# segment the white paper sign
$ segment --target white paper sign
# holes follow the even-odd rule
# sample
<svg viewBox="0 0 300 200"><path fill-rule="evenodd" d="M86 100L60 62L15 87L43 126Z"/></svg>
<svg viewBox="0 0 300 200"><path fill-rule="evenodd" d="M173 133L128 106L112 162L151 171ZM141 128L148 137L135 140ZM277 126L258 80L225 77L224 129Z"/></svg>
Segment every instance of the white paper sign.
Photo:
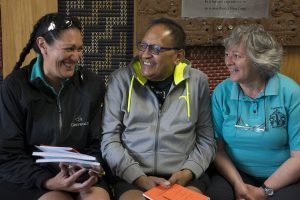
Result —
<svg viewBox="0 0 300 200"><path fill-rule="evenodd" d="M269 14L269 0L182 0L182 17L188 17L192 18L201 17L226 18L267 18Z"/></svg>

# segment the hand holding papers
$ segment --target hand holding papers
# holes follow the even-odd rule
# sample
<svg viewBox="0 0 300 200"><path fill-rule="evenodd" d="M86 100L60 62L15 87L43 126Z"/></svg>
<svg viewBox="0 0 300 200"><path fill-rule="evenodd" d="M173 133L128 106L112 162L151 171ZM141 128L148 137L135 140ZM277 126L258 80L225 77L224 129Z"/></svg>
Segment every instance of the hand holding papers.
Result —
<svg viewBox="0 0 300 200"><path fill-rule="evenodd" d="M42 151L37 151L32 153L33 156L39 156L44 158L37 159L35 163L45 163L60 162L64 163L68 165L74 165L83 167L88 168L100 168L100 163L98 162L97 161L95 157L84 154L82 154L70 147L60 147L50 146L40 145L42 146L37 146L35 147Z"/></svg>

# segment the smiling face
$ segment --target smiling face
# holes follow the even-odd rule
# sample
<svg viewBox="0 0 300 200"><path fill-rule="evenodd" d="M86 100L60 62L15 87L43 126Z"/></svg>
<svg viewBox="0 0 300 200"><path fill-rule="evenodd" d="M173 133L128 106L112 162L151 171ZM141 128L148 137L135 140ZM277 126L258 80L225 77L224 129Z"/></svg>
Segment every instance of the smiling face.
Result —
<svg viewBox="0 0 300 200"><path fill-rule="evenodd" d="M255 68L248 55L244 46L240 44L237 44L230 47L225 50L225 63L228 69L229 69L230 75L231 80L238 83L247 83L251 82L259 77L257 69Z"/></svg>
<svg viewBox="0 0 300 200"><path fill-rule="evenodd" d="M164 80L169 77L174 73L175 66L179 63L180 59L181 59L183 50L174 50L162 51L157 55L151 54L148 47L144 52L139 50L139 57L141 65L141 69L142 75L146 77L148 80L155 81L159 81ZM155 25L149 29L146 33L142 41L144 43L151 45L158 45L164 48L175 48L170 32L165 26L161 25Z"/></svg>
<svg viewBox="0 0 300 200"><path fill-rule="evenodd" d="M82 55L83 43L82 36L80 30L74 28L70 28L63 31L58 39L54 41L51 45L47 44L43 38L39 36L38 40L39 46L43 56L43 69L45 77L50 83L54 83L61 82L61 80L68 78L73 76L75 71L75 66L78 62Z"/></svg>

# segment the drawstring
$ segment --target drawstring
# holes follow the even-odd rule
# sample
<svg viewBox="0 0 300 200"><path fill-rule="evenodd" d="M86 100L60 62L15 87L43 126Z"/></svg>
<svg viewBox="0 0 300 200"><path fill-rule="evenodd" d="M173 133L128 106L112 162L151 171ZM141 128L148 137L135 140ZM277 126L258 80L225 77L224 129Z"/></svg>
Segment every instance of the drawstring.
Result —
<svg viewBox="0 0 300 200"><path fill-rule="evenodd" d="M188 80L186 80L186 96L180 96L179 99L184 99L186 101L187 107L187 115L189 119L190 117L190 107L189 92L189 87ZM130 112L131 102L132 93L134 78L134 77L133 75L130 83L130 85L128 97L127 111L128 113Z"/></svg>

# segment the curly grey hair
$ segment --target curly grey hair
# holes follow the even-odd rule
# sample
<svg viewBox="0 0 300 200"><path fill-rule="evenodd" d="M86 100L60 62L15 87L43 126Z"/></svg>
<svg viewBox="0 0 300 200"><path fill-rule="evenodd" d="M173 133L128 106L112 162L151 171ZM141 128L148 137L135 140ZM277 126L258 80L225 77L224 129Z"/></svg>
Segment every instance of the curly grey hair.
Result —
<svg viewBox="0 0 300 200"><path fill-rule="evenodd" d="M276 74L280 70L280 66L282 61L283 51L282 46L278 44L276 40L260 25L254 24L249 25L241 25L234 28L234 29L228 38L224 39L224 47L227 49L233 46L233 45L242 44L245 48L251 61L253 62L253 66L257 67L258 70L262 77L268 79Z"/></svg>

